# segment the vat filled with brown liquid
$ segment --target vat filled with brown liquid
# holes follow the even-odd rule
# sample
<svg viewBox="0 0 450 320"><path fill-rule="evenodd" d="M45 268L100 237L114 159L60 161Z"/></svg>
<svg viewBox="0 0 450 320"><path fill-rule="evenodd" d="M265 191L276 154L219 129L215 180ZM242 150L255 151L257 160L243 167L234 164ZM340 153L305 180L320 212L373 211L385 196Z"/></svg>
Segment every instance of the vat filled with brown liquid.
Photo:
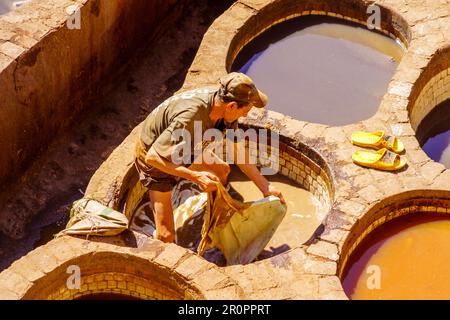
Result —
<svg viewBox="0 0 450 320"><path fill-rule="evenodd" d="M423 213L415 213L388 222L376 229L368 235L352 254L346 266L342 283L348 297L355 300L366 299L450 299L450 271L448 267L450 259L450 217L442 216L435 216Z"/></svg>
<svg viewBox="0 0 450 320"><path fill-rule="evenodd" d="M288 178L281 175L265 176L278 190L282 192L287 204L287 211L286 215L262 254L261 258L274 255L288 250L304 243L310 238L321 223L326 213L323 209L321 204L315 196ZM263 195L253 182L248 179L238 168L233 168L230 177L230 183L233 188L242 195L245 201L254 201L263 198Z"/></svg>
<svg viewBox="0 0 450 320"><path fill-rule="evenodd" d="M114 293L97 293L95 294L86 295L75 299L76 300L105 300L103 301L110 300L142 300L136 297L126 295Z"/></svg>
<svg viewBox="0 0 450 320"><path fill-rule="evenodd" d="M321 16L306 16L284 22L271 28L248 44L239 54L231 68L235 71L240 71L250 76L259 88L269 96L269 109L291 116L299 120L330 125L346 125L370 118L375 114L386 91L389 83L403 54L403 49L397 42L386 36L370 30L356 23L350 23L336 18Z"/></svg>

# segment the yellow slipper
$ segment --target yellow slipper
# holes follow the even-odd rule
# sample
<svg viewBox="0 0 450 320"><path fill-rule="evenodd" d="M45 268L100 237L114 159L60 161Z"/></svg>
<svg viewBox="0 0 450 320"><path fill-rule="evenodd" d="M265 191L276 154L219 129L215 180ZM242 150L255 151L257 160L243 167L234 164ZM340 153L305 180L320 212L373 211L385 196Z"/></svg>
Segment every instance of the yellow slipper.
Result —
<svg viewBox="0 0 450 320"><path fill-rule="evenodd" d="M398 153L401 153L405 150L404 145L397 137L393 136L385 135L384 131L366 132L361 131L357 131L352 133L351 140L354 145L376 149L386 148L391 151Z"/></svg>
<svg viewBox="0 0 450 320"><path fill-rule="evenodd" d="M391 152L385 148L383 148L375 152L365 151L358 151L353 154L352 158L353 162L364 167L374 168L375 169L387 171L394 171L402 169L406 165L406 161L399 156L398 154Z"/></svg>

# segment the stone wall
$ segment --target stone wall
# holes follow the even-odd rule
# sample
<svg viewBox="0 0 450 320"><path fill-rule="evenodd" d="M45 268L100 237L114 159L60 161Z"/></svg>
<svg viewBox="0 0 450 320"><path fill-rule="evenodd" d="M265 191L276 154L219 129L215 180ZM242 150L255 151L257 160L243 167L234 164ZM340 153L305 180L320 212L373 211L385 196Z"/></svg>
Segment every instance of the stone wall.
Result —
<svg viewBox="0 0 450 320"><path fill-rule="evenodd" d="M9 180L14 179L23 171L60 131L71 125L74 117L88 107L92 106L92 101L101 94L102 87L114 77L115 71L126 65L127 60L142 43L151 41L165 25L179 0L85 0L81 1L65 0L41 0L33 1L14 11L0 17L0 123L0 139L1 143L0 162L0 181L2 185ZM67 23L72 13L80 9L80 29L69 29Z"/></svg>

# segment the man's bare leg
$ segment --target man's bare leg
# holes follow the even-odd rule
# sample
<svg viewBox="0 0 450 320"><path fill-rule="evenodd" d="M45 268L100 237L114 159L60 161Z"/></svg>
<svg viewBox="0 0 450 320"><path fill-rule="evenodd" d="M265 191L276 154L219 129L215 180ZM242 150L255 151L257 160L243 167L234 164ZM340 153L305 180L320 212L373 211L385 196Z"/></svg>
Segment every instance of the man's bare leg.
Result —
<svg viewBox="0 0 450 320"><path fill-rule="evenodd" d="M164 242L174 242L175 236L174 224L173 211L171 203L171 192L163 192L150 190L149 193L150 199L153 205L154 212L154 216L156 228L156 238Z"/></svg>

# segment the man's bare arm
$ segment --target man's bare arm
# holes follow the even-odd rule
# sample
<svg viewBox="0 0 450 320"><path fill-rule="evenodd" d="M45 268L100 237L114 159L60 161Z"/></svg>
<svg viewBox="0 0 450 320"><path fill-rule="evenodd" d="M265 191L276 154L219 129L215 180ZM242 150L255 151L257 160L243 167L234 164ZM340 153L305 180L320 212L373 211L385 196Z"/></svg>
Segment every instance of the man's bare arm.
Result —
<svg viewBox="0 0 450 320"><path fill-rule="evenodd" d="M282 203L285 203L285 200L281 192L271 185L269 181L261 174L259 170L255 164L250 163L250 153L247 147L243 146L238 143L234 143L234 148L235 162L240 169L248 178L254 182L257 187L258 187L265 197L271 195L279 197ZM238 152L245 152L245 163L238 163L237 159Z"/></svg>

